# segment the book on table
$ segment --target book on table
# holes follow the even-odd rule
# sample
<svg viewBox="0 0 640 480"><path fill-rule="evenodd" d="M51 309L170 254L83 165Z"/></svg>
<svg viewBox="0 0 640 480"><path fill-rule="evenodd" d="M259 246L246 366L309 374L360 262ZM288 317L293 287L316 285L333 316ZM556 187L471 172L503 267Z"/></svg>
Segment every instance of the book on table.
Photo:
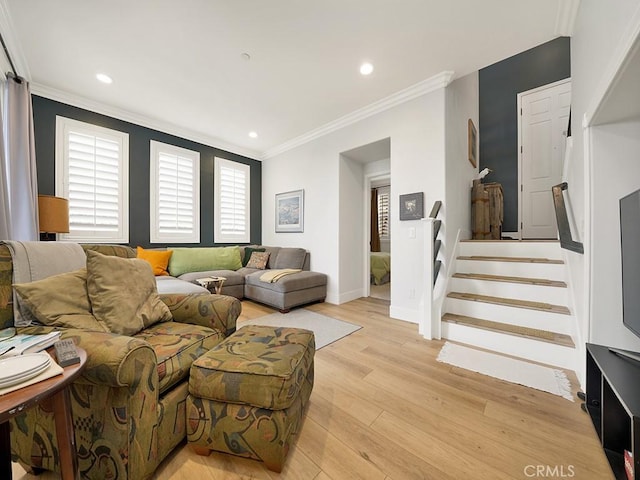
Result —
<svg viewBox="0 0 640 480"><path fill-rule="evenodd" d="M47 334L16 334L0 341L0 356L15 356L27 353L34 353L39 352L53 345L60 337L60 331L54 331Z"/></svg>

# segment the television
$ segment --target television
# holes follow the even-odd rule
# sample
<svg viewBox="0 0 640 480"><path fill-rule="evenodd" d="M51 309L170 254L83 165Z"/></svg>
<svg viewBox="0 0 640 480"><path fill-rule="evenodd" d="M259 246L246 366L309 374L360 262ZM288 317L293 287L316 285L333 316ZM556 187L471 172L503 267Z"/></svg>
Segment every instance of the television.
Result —
<svg viewBox="0 0 640 480"><path fill-rule="evenodd" d="M636 335L640 338L640 189L621 198L619 202L622 280L622 303L623 309L622 314L623 324ZM614 352L640 361L640 355L615 349L609 349Z"/></svg>

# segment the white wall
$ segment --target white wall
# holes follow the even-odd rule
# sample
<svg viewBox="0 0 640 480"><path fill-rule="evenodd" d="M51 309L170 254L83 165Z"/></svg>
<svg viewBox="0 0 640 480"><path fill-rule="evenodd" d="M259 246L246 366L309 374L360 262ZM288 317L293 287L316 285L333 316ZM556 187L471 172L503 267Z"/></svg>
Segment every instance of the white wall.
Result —
<svg viewBox="0 0 640 480"><path fill-rule="evenodd" d="M354 236L353 228L364 230L364 218L354 227L341 225L340 207L351 195L341 191L339 182L342 174L340 153L387 137L391 138L390 166L392 183L391 192L394 203L400 194L424 192L426 214L430 209L433 202L444 198L444 160L445 156L444 133L444 119L445 89L441 88L358 122L264 161L263 166L263 244L305 247L311 251L312 268L329 276L327 302L339 303L343 295L349 295L352 285L339 272L348 270L354 259L340 254L343 247L350 251L363 248L363 236ZM397 208L391 212L391 230L395 239L391 246L393 287L390 312L392 317L419 322L421 296L425 287L423 271L423 221L399 221ZM298 234L275 234L274 229L274 197L275 193L305 188L305 232ZM415 229L415 238L410 238L411 228Z"/></svg>
<svg viewBox="0 0 640 480"><path fill-rule="evenodd" d="M637 0L581 0L571 42L573 158L568 173L569 197L578 228L578 237L585 243L585 256L567 253L571 274L570 281L578 293L576 311L580 320L580 335L583 340L636 350L640 350L640 341L622 325L621 314L619 224L618 217L618 200L625 193L640 186L640 166L638 162L638 142L634 138L640 137L637 122L628 122L615 125L596 127L583 130L583 117L593 111L602 97L604 89L611 81L611 69L618 60L617 54L628 41L629 31L637 21L639 4Z"/></svg>

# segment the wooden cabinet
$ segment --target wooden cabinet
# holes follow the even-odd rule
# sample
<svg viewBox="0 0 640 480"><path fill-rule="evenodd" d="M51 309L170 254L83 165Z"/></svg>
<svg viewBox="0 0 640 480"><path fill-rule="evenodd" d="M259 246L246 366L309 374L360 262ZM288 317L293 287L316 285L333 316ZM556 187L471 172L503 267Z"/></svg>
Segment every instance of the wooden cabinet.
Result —
<svg viewBox="0 0 640 480"><path fill-rule="evenodd" d="M623 452L627 450L633 453L635 479L640 479L640 362L612 352L606 347L593 344L587 344L586 370L587 374L586 395L586 405L597 433L615 476L618 480L626 480Z"/></svg>

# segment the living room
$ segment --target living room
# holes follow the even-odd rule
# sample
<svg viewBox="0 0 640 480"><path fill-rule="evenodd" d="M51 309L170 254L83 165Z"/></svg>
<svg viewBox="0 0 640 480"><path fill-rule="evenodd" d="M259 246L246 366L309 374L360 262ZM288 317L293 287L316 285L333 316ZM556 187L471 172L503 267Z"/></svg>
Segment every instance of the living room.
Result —
<svg viewBox="0 0 640 480"><path fill-rule="evenodd" d="M10 0L3 2L4 12L16 17L0 24L18 73L32 82L39 191L55 195L55 115L59 115L130 132L129 245L150 247L148 141L155 140L201 151L201 203L200 242L190 245L214 245L213 178L214 157L220 156L251 167L251 243L306 248L312 253L312 269L328 274L327 303L313 306L313 310L383 331L386 341L371 334L335 350L322 349L317 353L318 375L308 421L291 456L283 478L345 478L348 474L384 478L447 478L475 472L476 478L527 478L527 465L548 465L547 477L559 476L559 464L579 478L606 478L608 466L587 416L575 404L521 387L482 381L459 369L451 372L435 361L441 342L428 343L415 330L425 311L420 292L429 289L422 272L424 235L422 223L392 220L394 276L390 305L371 304L361 298L366 290L365 180L362 167L341 157L342 153L383 139L390 138L392 195L423 191L426 211L439 199L445 205L444 265L453 264L454 244L469 231L469 184L478 170L466 161L467 119L473 119L483 136L479 113L479 70L560 37L570 37L574 149L566 180L579 238L585 245L585 256L567 253L582 348L587 341L640 352L640 341L622 326L618 263L610 260L619 250L617 199L640 186L637 176L637 112L612 122L603 115L607 101L635 45L639 15L637 2L618 0L611 2L545 2L554 14L538 41L517 48L518 33L511 32L499 41L502 49L490 59L485 57L472 69L449 66L389 93L351 104L350 110L319 123L307 122L299 133L269 142L270 119L257 116L250 122L238 122L235 112L227 112L230 123L258 130L261 143L219 141L226 128L198 132L173 125L171 111L182 112L181 105L170 104L161 120L144 112L132 112L103 93L89 98L87 91L69 89L59 80L36 73L39 56L24 55L37 43L45 44L64 28L41 29L42 39L21 31L17 25L49 17L61 5L29 7ZM197 475L253 475L261 479L273 475L248 462L216 455L205 460L191 456L185 447L160 469L157 478L180 478ZM303 189L305 195L304 232L277 234L274 215L276 194ZM143 65L159 77L175 77L176 87L155 80L163 95L145 97L144 88L133 88L151 104L175 88L189 88L179 80L183 59L166 58L163 65ZM447 435L460 436L480 450L473 454L462 453L466 467L450 460L455 443L424 432L441 428ZM405 446L391 448L409 467L403 468L382 449L392 436L408 435ZM259 53L246 60L239 55L256 51L246 47L233 54L244 63L230 67L229 75L261 61ZM403 423L381 406L396 401L406 416ZM433 418L405 397L423 396L428 413L441 409ZM234 98L240 104L253 100L246 83ZM502 438L482 450L482 431ZM265 314L264 306L248 305L244 311L253 316ZM573 390L584 389L584 371L578 371ZM73 74L61 58L59 78ZM126 69L113 77L115 86L126 78ZM464 430L454 411L474 426ZM509 10L505 2L495 2L489 8ZM419 418L419 428L411 429L411 418ZM391 386L407 395L390 395ZM477 36L467 42L483 45ZM615 130L611 124L623 124L625 129ZM485 413L474 420L472 411ZM630 104L637 99L627 91ZM508 434L498 435L503 425ZM375 65L378 76L384 67Z"/></svg>

